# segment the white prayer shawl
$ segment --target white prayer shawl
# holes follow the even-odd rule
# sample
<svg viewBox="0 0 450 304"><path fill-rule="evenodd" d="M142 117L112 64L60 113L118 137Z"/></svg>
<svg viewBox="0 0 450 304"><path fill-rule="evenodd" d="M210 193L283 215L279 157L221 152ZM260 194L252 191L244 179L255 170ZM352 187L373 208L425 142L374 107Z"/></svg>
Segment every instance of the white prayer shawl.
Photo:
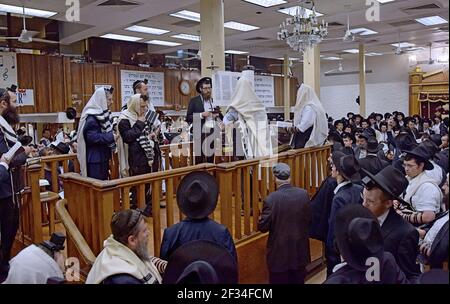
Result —
<svg viewBox="0 0 450 304"><path fill-rule="evenodd" d="M245 141L247 158L254 158L270 156L272 153L272 149L269 129L266 111L265 107L254 91L251 83L247 78L243 77L238 80L236 87L232 96L230 104L227 110L234 109L239 115L239 119L238 123Z"/></svg>
<svg viewBox="0 0 450 304"><path fill-rule="evenodd" d="M131 127L133 127L136 122L138 118L139 107L140 99L140 95L133 95L131 99L128 101L126 110L122 111L120 115L119 114L118 124L124 119L129 120ZM122 137L120 136L117 141L118 153L120 176L121 178L130 176L129 175L128 149L128 144L124 143Z"/></svg>
<svg viewBox="0 0 450 304"><path fill-rule="evenodd" d="M297 93L297 100L296 104L294 108L294 125L297 126L301 122L302 112L306 105L310 106L316 113L316 118L314 123L312 132L310 138L306 144L304 148L322 145L325 141L327 137L328 133L328 124L325 111L319 99L313 89L309 86L305 84L302 84Z"/></svg>
<svg viewBox="0 0 450 304"><path fill-rule="evenodd" d="M77 134L77 156L80 166L81 175L87 177L87 172L86 151L87 153L86 143L84 137L84 129L88 115L92 115L96 115L94 116L102 115L108 111L106 95L104 88L100 88L95 91L93 95L82 111Z"/></svg>
<svg viewBox="0 0 450 304"><path fill-rule="evenodd" d="M64 276L59 266L54 259L53 259L46 253L36 245L31 245L22 251L10 261L10 270L7 279L3 284L46 284L48 279L52 277L57 277L64 280Z"/></svg>
<svg viewBox="0 0 450 304"><path fill-rule="evenodd" d="M0 127L5 136L7 140L13 143L19 142L16 134L12 127L9 124L3 117L3 116L0 115Z"/></svg>
<svg viewBox="0 0 450 304"><path fill-rule="evenodd" d="M86 284L99 284L109 277L114 275L127 274L132 276L146 284L154 284L162 282L162 278L155 265L149 261L143 261L130 249L114 239L112 235L104 241L104 248L95 261L87 277Z"/></svg>
<svg viewBox="0 0 450 304"><path fill-rule="evenodd" d="M409 180L409 184L406 190L405 194L403 198L406 202L411 204L411 206L415 209L417 208L417 204L421 204L421 202L418 202L412 201L412 197L415 196L419 189L423 184L430 184L434 186L439 191L436 191L440 194L440 198L438 202L436 202L436 206L434 206L437 212L439 211L441 200L442 202L442 192L437 184L434 179L431 178L426 175L425 171L420 174L412 179L408 177L406 178ZM428 194L420 193L420 195L426 195Z"/></svg>

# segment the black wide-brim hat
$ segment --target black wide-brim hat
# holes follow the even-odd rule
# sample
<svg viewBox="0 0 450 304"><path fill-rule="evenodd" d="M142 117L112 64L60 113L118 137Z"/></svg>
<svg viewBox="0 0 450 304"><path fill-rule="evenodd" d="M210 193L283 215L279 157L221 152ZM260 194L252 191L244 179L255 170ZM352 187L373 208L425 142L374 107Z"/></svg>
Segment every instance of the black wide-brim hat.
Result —
<svg viewBox="0 0 450 304"><path fill-rule="evenodd" d="M195 219L201 219L210 215L216 208L219 192L217 183L214 177L205 171L195 171L186 175L179 184L177 191L177 204L180 209L188 218Z"/></svg>
<svg viewBox="0 0 450 304"><path fill-rule="evenodd" d="M197 240L184 244L174 251L170 257L163 277L163 284L173 284L177 283L187 267L198 261L204 261L213 267L217 275L218 283L221 284L238 284L238 268L237 263L234 258L226 248L214 242L203 240Z"/></svg>
<svg viewBox="0 0 450 304"><path fill-rule="evenodd" d="M51 145L50 147L58 151L59 153L64 154L68 154L70 151L70 147L66 144L61 142L56 145L52 144Z"/></svg>
<svg viewBox="0 0 450 304"><path fill-rule="evenodd" d="M361 179L361 176L359 172L361 168L354 155L353 154L349 155L344 153L341 151L334 151L332 154L332 159L335 166L337 170L343 177L352 182L358 183Z"/></svg>
<svg viewBox="0 0 450 304"><path fill-rule="evenodd" d="M202 93L201 88L202 85L206 82L210 83L212 86L212 79L209 77L204 77L202 78L198 81L196 85L196 89L197 93L201 94Z"/></svg>
<svg viewBox="0 0 450 304"><path fill-rule="evenodd" d="M378 258L381 264L384 251L384 243L380 225L370 210L359 204L351 204L345 206L339 210L336 216L335 227L335 236L340 255L344 257L345 262L353 268L359 271L366 271L370 265L366 267L366 262L369 257Z"/></svg>
<svg viewBox="0 0 450 304"><path fill-rule="evenodd" d="M403 174L403 173L398 170L392 166L389 165L375 175L374 175L362 167L362 171L366 174L366 177L362 179L362 184L367 188L371 189L371 181L379 188L384 192L388 194L393 198L403 203L409 205L399 196L404 192L408 186L409 182Z"/></svg>
<svg viewBox="0 0 450 304"><path fill-rule="evenodd" d="M424 168L424 170L432 170L434 169L434 165L430 162L430 156L427 150L424 146L419 145L412 150L410 151L403 151L406 157L410 156L416 158L416 159L424 162L425 163Z"/></svg>

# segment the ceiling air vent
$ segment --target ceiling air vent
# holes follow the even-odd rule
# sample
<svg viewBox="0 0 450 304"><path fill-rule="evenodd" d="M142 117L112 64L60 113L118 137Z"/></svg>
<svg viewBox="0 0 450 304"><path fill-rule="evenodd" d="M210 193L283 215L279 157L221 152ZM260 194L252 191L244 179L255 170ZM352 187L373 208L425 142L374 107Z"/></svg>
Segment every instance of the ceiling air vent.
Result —
<svg viewBox="0 0 450 304"><path fill-rule="evenodd" d="M344 24L337 22L329 22L328 25L330 27L339 27L344 26Z"/></svg>
<svg viewBox="0 0 450 304"><path fill-rule="evenodd" d="M173 25L181 27L186 27L191 28L189 27L199 26L200 24L201 23L189 20L183 20L172 24Z"/></svg>
<svg viewBox="0 0 450 304"><path fill-rule="evenodd" d="M389 23L391 26L398 27L413 25L415 25L418 23L414 20L404 20L402 21L401 21Z"/></svg>
<svg viewBox="0 0 450 304"><path fill-rule="evenodd" d="M137 3L128 1L120 0L109 0L97 5L100 6L123 6L140 5Z"/></svg>
<svg viewBox="0 0 450 304"><path fill-rule="evenodd" d="M265 41L270 40L269 38L261 37L252 37L254 38L249 38L243 40L245 41Z"/></svg>
<svg viewBox="0 0 450 304"><path fill-rule="evenodd" d="M411 13L416 13L419 11L435 9L440 9L441 7L433 3L431 4L423 5L415 7L407 8L408 9L403 9L404 12Z"/></svg>

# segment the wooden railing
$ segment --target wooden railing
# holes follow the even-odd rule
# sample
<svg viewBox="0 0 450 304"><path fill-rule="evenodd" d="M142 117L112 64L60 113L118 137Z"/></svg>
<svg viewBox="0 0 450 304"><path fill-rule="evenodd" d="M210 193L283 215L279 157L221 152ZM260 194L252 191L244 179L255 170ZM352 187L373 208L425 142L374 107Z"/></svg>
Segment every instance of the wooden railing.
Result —
<svg viewBox="0 0 450 304"><path fill-rule="evenodd" d="M22 185L22 189L19 203L20 205L20 217L19 230L16 238L25 246L34 243L42 242L43 238L42 227L43 223L42 216L44 210L42 201L41 192L39 185L39 180L45 178L45 168L48 167L51 173L51 183L52 187L51 192L60 193L59 184L60 167L65 172L69 172L69 162L72 161L74 165L74 171L79 173L79 165L75 154L69 154L67 155L48 156L30 160L30 165L25 165L22 169L21 177Z"/></svg>
<svg viewBox="0 0 450 304"><path fill-rule="evenodd" d="M109 181L100 181L82 177L77 174L71 173L61 175L64 184L66 203L68 213L81 234L95 255L99 254L103 246L103 241L111 234L110 221L113 213L130 207L130 192L134 186L137 190L137 202L139 207L145 207L146 185L152 189L152 206L153 217L148 220L153 228L153 255L159 256L160 246L163 229L172 225L183 219L183 215L178 208L176 202L176 194L179 182L185 175L193 171L200 170L206 171L215 176L219 185L220 196L216 211L211 217L228 228L237 243L257 233L257 223L263 200L269 193L275 190L274 179L270 169L272 164L278 162L284 162L291 166L292 184L306 189L312 195L327 174L327 159L330 153L330 146L321 147L289 151L281 154L275 159L266 158L214 165L208 164L179 168L168 171ZM80 255L69 232L68 253L71 257ZM160 191L162 183L165 183L165 192ZM165 202L165 212L159 207Z"/></svg>

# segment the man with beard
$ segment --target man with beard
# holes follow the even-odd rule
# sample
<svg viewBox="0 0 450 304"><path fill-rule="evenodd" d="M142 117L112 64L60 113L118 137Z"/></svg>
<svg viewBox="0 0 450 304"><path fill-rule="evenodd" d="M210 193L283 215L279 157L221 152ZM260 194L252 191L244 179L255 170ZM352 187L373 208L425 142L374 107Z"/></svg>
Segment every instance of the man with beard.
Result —
<svg viewBox="0 0 450 304"><path fill-rule="evenodd" d="M214 111L212 95L212 80L208 77L204 77L197 82L196 90L199 94L198 96L190 100L187 112L186 121L192 125L191 134L193 134L195 159L195 164L199 164L205 162L214 163L214 157L205 155L206 149L204 149L203 145L206 138L213 133L214 127L214 121L218 114L214 114ZM200 125L196 124L200 123Z"/></svg>
<svg viewBox="0 0 450 304"><path fill-rule="evenodd" d="M12 127L4 117L5 113L12 121L18 120L15 101L11 101L11 95L6 89L0 89L0 233L1 237L0 266L0 280L8 273L9 265L10 253L18 227L19 217L17 202L15 195L21 190L18 182L19 178L17 174L20 167L25 163L27 156L33 149L29 147L23 147L19 141L17 136Z"/></svg>
<svg viewBox="0 0 450 304"><path fill-rule="evenodd" d="M88 284L159 284L163 281L160 274L164 272L167 262L149 255L148 250L149 231L144 216L138 210L125 210L112 215L111 228L112 234L104 243L104 249L97 257L88 275L86 282Z"/></svg>

